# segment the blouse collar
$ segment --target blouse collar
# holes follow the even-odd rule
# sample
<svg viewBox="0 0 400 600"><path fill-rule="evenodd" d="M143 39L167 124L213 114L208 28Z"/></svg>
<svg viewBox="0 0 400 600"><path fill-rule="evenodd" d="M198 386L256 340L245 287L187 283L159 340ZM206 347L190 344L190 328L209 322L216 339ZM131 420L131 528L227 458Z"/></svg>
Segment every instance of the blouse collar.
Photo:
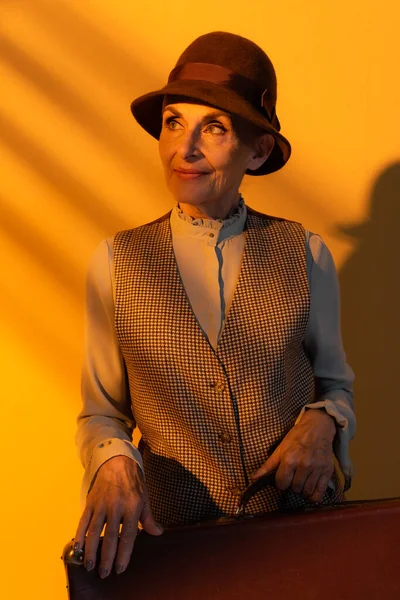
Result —
<svg viewBox="0 0 400 600"><path fill-rule="evenodd" d="M171 213L170 221L173 234L181 236L193 237L198 239L202 239L211 245L215 245L220 242L243 232L247 216L247 209L242 195L240 194L239 202L233 213L225 219L197 218L192 217L182 211L177 203Z"/></svg>

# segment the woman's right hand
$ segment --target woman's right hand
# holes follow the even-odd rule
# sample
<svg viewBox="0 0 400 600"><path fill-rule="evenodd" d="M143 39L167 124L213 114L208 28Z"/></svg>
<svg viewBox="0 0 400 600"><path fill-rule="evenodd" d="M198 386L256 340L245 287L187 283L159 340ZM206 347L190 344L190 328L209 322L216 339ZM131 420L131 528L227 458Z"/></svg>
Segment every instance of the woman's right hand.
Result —
<svg viewBox="0 0 400 600"><path fill-rule="evenodd" d="M96 564L96 555L100 537L104 524L106 525L102 546L99 574L103 578L108 576L112 568L115 556L115 568L117 573L122 573L126 568L129 562L138 530L138 522L140 521L144 530L153 535L161 535L164 529L155 522L150 507L147 489L141 469L135 461L127 456L119 455L108 460L99 468L92 487L87 497L86 506L80 520L74 539L74 545L76 550L82 549L84 544L84 564L87 570L92 570ZM123 524L121 534L119 532L121 521Z"/></svg>

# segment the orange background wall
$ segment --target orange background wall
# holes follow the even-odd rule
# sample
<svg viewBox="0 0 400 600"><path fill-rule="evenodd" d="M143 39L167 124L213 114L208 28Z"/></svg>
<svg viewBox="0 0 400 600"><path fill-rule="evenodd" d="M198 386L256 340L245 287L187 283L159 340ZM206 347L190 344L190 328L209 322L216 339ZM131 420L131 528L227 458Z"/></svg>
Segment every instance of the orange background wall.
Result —
<svg viewBox="0 0 400 600"><path fill-rule="evenodd" d="M88 260L98 241L120 229L135 226L158 217L169 209L173 201L165 189L155 141L142 131L130 115L129 104L134 97L162 86L180 53L197 36L213 30L225 30L249 37L269 53L278 74L278 112L283 132L293 144L293 157L282 171L264 178L245 178L242 191L247 202L255 209L302 221L306 227L321 234L333 252L342 281L343 329L348 358L357 374L356 403L359 430L351 448L356 475L349 499L400 496L400 450L397 443L400 411L398 385L399 296L398 237L400 183L400 86L398 77L400 12L394 0L338 0L333 4L317 0L274 2L264 0L196 3L154 0L150 3L103 0L2 0L0 7L0 184L1 311L2 419L2 457L3 461L1 566L7 570L0 585L10 585L3 598L66 599L64 572L60 558L63 545L73 536L80 513L79 492L82 471L74 446L75 418L80 406L79 383L82 354L84 281Z"/></svg>

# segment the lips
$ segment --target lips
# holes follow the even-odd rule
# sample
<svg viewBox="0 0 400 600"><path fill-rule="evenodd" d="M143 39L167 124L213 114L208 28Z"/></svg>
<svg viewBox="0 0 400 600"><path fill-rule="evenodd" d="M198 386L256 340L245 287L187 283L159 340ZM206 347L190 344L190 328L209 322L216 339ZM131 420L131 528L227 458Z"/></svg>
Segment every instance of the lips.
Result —
<svg viewBox="0 0 400 600"><path fill-rule="evenodd" d="M203 176L209 174L206 172L202 172L193 170L183 171L175 169L176 170L174 170L177 176L183 179L196 179Z"/></svg>
<svg viewBox="0 0 400 600"><path fill-rule="evenodd" d="M175 168L174 170L185 173L198 174L206 174L207 172L199 170L199 169L181 168Z"/></svg>

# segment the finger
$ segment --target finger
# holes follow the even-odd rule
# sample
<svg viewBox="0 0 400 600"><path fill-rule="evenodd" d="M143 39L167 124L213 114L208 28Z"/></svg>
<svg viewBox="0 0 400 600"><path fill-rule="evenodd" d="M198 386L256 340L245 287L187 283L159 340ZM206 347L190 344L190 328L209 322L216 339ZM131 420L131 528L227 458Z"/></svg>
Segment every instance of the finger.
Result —
<svg viewBox="0 0 400 600"><path fill-rule="evenodd" d="M106 516L105 512L94 512L88 528L88 531L85 542L85 554L84 563L87 570L92 570L96 564L96 560L97 550L101 533L103 528Z"/></svg>
<svg viewBox="0 0 400 600"><path fill-rule="evenodd" d="M296 468L291 484L291 488L293 492L300 495L303 491L305 483L308 477L312 471L312 467L310 465L306 464L299 463ZM317 479L319 478L320 472L317 473L318 476Z"/></svg>
<svg viewBox="0 0 400 600"><path fill-rule="evenodd" d="M99 574L101 578L107 577L111 571L118 544L121 517L120 513L114 513L107 517L107 521L102 544L101 555L101 559L99 567Z"/></svg>
<svg viewBox="0 0 400 600"><path fill-rule="evenodd" d="M74 549L79 550L83 548L84 543L87 530L93 514L93 508L90 506L86 506L82 515L79 522L78 527L75 534L74 541Z"/></svg>
<svg viewBox="0 0 400 600"><path fill-rule="evenodd" d="M278 489L282 491L286 490L291 486L296 469L295 461L290 459L285 460L280 462L275 478L275 484Z"/></svg>
<svg viewBox="0 0 400 600"><path fill-rule="evenodd" d="M279 452L274 452L261 467L254 472L251 477L252 480L255 480L268 473L277 469L280 463Z"/></svg>
<svg viewBox="0 0 400 600"><path fill-rule="evenodd" d="M117 573L122 573L127 567L129 563L138 531L138 517L135 515L124 519L118 545L117 555L115 561L115 568Z"/></svg>
<svg viewBox="0 0 400 600"><path fill-rule="evenodd" d="M314 493L310 496L309 500L312 502L321 502L326 492L331 475L325 473L320 476L320 477L317 483Z"/></svg>
<svg viewBox="0 0 400 600"><path fill-rule="evenodd" d="M303 496L308 499L314 494L318 481L321 475L321 472L317 470L313 470L309 475L306 480L304 484L303 491Z"/></svg>
<svg viewBox="0 0 400 600"><path fill-rule="evenodd" d="M164 531L161 525L156 522L151 511L149 499L147 490L144 490L142 498L143 500L143 505L142 510L140 516L140 520L144 530L152 535L161 535Z"/></svg>

